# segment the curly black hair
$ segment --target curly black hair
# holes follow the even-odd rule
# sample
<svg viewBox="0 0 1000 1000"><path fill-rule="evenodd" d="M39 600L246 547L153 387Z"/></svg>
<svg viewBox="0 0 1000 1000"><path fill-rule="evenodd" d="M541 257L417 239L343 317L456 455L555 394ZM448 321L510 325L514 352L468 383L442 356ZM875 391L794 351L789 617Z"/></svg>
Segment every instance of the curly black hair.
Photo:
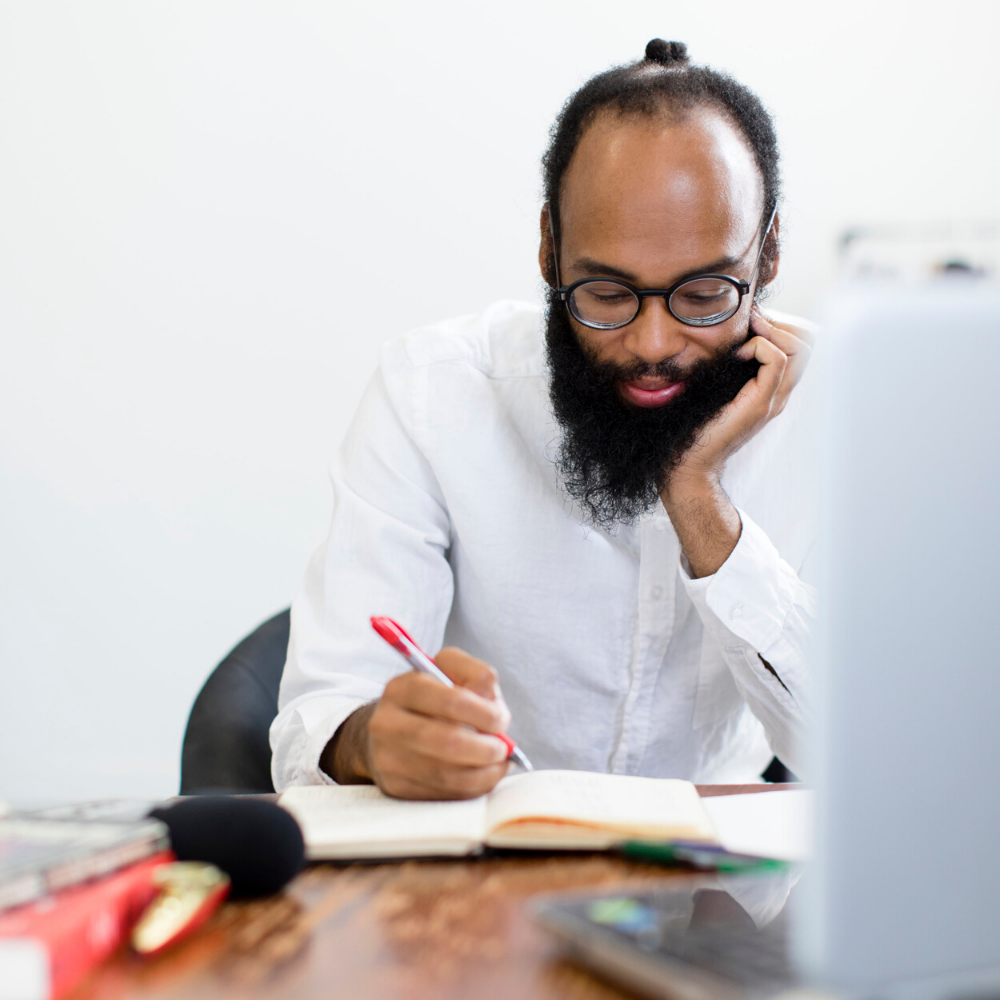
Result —
<svg viewBox="0 0 1000 1000"><path fill-rule="evenodd" d="M702 66L691 66L684 43L656 38L647 43L644 59L608 70L593 77L567 100L550 130L550 142L543 158L543 191L555 232L559 232L559 193L563 176L584 133L600 112L608 110L624 116L656 116L665 113L681 114L698 105L718 108L733 122L746 138L752 150L763 181L764 205L762 229L766 224L780 197L779 152L772 118L758 97L751 91L728 75ZM777 250L777 240L769 240L761 263L768 270Z"/></svg>

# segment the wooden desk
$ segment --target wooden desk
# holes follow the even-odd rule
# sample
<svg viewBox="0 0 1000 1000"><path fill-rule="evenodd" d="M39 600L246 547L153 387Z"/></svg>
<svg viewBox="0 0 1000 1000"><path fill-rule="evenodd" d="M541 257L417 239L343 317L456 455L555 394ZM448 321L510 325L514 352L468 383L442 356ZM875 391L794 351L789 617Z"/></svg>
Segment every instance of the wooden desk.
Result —
<svg viewBox="0 0 1000 1000"><path fill-rule="evenodd" d="M260 901L226 903L208 925L174 950L149 962L121 953L70 996L72 1000L354 1000L616 1000L628 996L560 959L557 945L529 918L523 903L534 895L555 891L669 881L676 886L695 877L599 854L370 864L325 864L308 867L281 895ZM770 790L790 786L755 785L751 786L701 786L701 795Z"/></svg>

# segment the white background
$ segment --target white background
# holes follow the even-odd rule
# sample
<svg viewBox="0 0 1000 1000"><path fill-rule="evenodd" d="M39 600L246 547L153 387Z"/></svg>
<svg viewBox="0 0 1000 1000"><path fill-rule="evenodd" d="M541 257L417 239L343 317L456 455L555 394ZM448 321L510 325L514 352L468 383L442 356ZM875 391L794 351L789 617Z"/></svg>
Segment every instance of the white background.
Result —
<svg viewBox="0 0 1000 1000"><path fill-rule="evenodd" d="M694 59L728 70L758 91L775 114L785 157L784 258L776 306L808 315L836 269L836 240L846 227L869 222L1000 219L997 3L621 2L570 0L484 2L54 3L0 1L0 796L17 801L172 793L177 785L181 736L192 699L215 663L252 627L289 603L311 550L323 535L330 500L326 469L384 340L417 325L506 297L535 298L539 157L553 116L570 92L595 71L639 56L651 36L684 40ZM959 340L943 345L942 368L966 364Z"/></svg>

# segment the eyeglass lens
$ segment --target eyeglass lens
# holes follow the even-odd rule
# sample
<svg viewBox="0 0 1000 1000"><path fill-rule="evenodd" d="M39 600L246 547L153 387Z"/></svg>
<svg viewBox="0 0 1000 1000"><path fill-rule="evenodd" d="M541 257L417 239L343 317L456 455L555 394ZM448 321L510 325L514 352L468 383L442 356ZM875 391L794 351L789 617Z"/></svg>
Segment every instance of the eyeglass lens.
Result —
<svg viewBox="0 0 1000 1000"><path fill-rule="evenodd" d="M613 329L631 322L639 312L640 300L628 287L614 281L597 279L580 284L570 295L568 304L572 313L582 324L601 329ZM736 286L722 279L703 277L694 279L679 286L670 297L670 309L678 319L699 326L713 325L724 321L736 312L740 303L740 295Z"/></svg>

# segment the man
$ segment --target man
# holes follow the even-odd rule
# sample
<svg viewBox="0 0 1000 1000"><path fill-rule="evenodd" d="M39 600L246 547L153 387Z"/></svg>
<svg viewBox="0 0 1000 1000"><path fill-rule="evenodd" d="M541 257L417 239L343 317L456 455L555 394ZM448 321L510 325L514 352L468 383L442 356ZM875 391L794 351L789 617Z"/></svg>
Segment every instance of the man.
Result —
<svg viewBox="0 0 1000 1000"><path fill-rule="evenodd" d="M598 75L571 98L560 115L544 163L546 193L539 260L549 290L547 312L511 302L389 342L333 469L335 506L330 535L311 563L292 611L292 633L272 739L274 784L374 781L389 794L417 798L470 797L488 792L508 770L505 745L493 735L509 730L535 765L720 781L754 780L774 754L795 770L814 592L799 577L811 544L802 474L809 443L792 394L810 352L803 329L766 319L753 302L777 272L777 145L769 117L754 95L726 76L688 64L683 45L653 40L642 61ZM368 627L370 615L394 616L430 652L455 688L416 673Z"/></svg>

